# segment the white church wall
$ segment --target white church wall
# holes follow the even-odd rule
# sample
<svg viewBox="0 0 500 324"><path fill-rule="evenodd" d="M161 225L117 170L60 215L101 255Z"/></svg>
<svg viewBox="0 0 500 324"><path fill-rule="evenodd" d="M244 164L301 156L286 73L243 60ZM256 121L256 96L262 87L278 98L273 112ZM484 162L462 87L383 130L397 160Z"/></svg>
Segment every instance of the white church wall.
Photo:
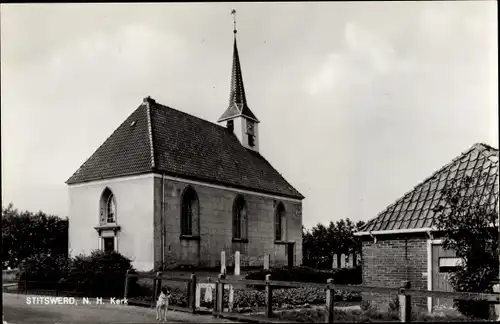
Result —
<svg viewBox="0 0 500 324"><path fill-rule="evenodd" d="M100 207L99 202L103 191L107 186L113 193L116 200L117 225L121 227L117 235L117 244L116 248L118 252L132 259L134 267L140 270L149 270L153 268L153 215L154 207L153 184L154 178L152 174L132 177L125 177L103 181L97 181L69 186L69 251L72 256L82 253L88 254L93 250L98 249L98 232L93 228L99 225Z"/></svg>

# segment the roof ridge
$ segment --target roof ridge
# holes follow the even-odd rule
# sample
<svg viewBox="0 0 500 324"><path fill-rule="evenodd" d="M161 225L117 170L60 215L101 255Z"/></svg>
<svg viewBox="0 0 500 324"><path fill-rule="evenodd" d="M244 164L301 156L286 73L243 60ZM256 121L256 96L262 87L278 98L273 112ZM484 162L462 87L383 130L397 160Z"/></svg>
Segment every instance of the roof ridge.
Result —
<svg viewBox="0 0 500 324"><path fill-rule="evenodd" d="M477 146L482 143L476 143L460 154L454 158L448 163L441 167L423 180L418 183L411 189L404 194L398 199L389 205L380 212L374 217L368 220L364 226L359 230L361 231L368 226L370 222L374 221L392 207L398 204L399 202L404 201L404 199L418 188L434 178L438 174L446 169L455 163L466 155L470 153L475 149L477 149Z"/></svg>
<svg viewBox="0 0 500 324"><path fill-rule="evenodd" d="M153 135L151 119L151 105L149 101L148 100L145 104L146 106L147 122L148 136L150 144L151 164L153 170L155 167L155 156L156 156L153 143Z"/></svg>
<svg viewBox="0 0 500 324"><path fill-rule="evenodd" d="M490 159L491 155L489 154L486 153L488 152L493 153L493 155L498 155L498 149L495 149L495 148L483 143L477 143L473 146L477 148L481 155L487 159Z"/></svg>
<svg viewBox="0 0 500 324"><path fill-rule="evenodd" d="M474 145L475 146L482 146L486 149L491 150L498 151L500 150L485 143L479 142Z"/></svg>
<svg viewBox="0 0 500 324"><path fill-rule="evenodd" d="M85 161L64 183L68 184L68 181L72 179L80 170L82 170L89 161L94 155L97 152L108 142L129 119L132 115L136 113L140 108L144 106L142 102L138 107L129 114L114 130L99 146Z"/></svg>
<svg viewBox="0 0 500 324"><path fill-rule="evenodd" d="M194 118L205 123L212 125L224 130L227 129L223 126L210 121L194 115L177 109L170 106L164 105L160 103L157 102L153 103L161 108L165 108L173 110L180 113Z"/></svg>

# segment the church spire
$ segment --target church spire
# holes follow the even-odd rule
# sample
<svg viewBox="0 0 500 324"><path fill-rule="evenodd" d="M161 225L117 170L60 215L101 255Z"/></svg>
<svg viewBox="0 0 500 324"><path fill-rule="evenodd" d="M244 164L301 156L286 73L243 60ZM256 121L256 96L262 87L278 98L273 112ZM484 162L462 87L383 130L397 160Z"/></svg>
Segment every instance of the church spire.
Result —
<svg viewBox="0 0 500 324"><path fill-rule="evenodd" d="M231 13L234 17L233 22L234 46L233 44L233 56L232 71L230 89L229 106L219 119L218 122L220 122L234 118L238 116L245 117L254 121L259 122L248 106L245 93L241 68L236 38L237 31L236 26L236 11L233 9Z"/></svg>

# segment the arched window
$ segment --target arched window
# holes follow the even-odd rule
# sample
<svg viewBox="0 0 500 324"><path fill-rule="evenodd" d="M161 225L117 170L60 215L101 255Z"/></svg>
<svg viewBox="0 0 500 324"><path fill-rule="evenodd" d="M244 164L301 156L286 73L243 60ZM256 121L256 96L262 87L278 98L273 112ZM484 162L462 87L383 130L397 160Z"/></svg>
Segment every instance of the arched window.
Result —
<svg viewBox="0 0 500 324"><path fill-rule="evenodd" d="M242 196L238 196L235 200L233 206L233 239L247 239L247 210L245 201Z"/></svg>
<svg viewBox="0 0 500 324"><path fill-rule="evenodd" d="M116 208L116 202L115 197L109 188L106 188L103 192L101 196L100 205L101 212L100 223L103 224L108 224L112 223L112 224L116 223L116 215L117 217Z"/></svg>
<svg viewBox="0 0 500 324"><path fill-rule="evenodd" d="M280 241L284 240L284 226L285 210L284 205L280 202L277 207L276 209L275 216L275 239L276 241Z"/></svg>
<svg viewBox="0 0 500 324"><path fill-rule="evenodd" d="M190 236L193 235L197 235L198 221L198 198L196 193L194 189L189 186L185 190L182 196L181 217L181 235L186 235Z"/></svg>

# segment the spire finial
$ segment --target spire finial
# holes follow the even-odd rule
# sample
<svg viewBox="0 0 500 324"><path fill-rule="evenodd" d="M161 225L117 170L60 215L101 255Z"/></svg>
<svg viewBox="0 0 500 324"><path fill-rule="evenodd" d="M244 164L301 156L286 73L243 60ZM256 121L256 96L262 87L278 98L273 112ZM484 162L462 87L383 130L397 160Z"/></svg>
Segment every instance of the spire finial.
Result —
<svg viewBox="0 0 500 324"><path fill-rule="evenodd" d="M231 15L233 15L233 32L236 36L237 31L236 26L236 11L237 10L233 9L232 8Z"/></svg>

